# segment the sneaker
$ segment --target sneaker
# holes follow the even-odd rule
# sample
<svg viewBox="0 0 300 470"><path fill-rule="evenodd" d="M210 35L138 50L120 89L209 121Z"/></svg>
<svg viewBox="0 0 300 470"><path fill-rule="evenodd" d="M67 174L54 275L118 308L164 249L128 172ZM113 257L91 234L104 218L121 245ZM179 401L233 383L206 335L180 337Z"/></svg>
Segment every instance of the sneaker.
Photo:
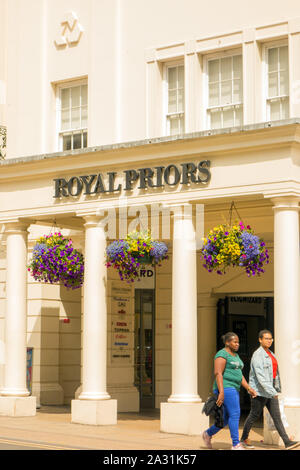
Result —
<svg viewBox="0 0 300 470"><path fill-rule="evenodd" d="M211 436L208 435L206 431L204 431L202 435L202 438L205 445L208 449L212 449L211 438L212 440Z"/></svg>
<svg viewBox="0 0 300 470"><path fill-rule="evenodd" d="M300 442L294 441L290 441L289 443L285 445L285 449L288 450L289 450L296 447L300 445Z"/></svg>
<svg viewBox="0 0 300 470"><path fill-rule="evenodd" d="M230 450L245 450L245 449L242 444L241 441L240 443L236 444L238 445L232 446L232 449Z"/></svg>
<svg viewBox="0 0 300 470"><path fill-rule="evenodd" d="M248 439L244 439L246 440L242 440L241 443L245 449L253 449L256 448L252 445L250 440Z"/></svg>

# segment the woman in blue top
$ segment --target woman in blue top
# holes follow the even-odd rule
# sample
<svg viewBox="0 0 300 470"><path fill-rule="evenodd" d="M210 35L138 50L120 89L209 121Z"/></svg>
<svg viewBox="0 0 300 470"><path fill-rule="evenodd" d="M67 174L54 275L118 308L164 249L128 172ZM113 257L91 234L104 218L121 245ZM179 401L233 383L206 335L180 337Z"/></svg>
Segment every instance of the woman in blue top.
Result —
<svg viewBox="0 0 300 470"><path fill-rule="evenodd" d="M235 333L229 332L222 337L225 347L215 355L214 368L215 379L213 387L214 394L217 398L216 405L224 407L224 428L228 423L232 441L232 450L245 450L240 442L239 437L240 404L239 393L241 384L253 398L257 393L249 386L242 373L244 365L237 353L239 346L239 338ZM212 449L211 439L213 435L222 429L213 425L202 434L203 441L208 448Z"/></svg>

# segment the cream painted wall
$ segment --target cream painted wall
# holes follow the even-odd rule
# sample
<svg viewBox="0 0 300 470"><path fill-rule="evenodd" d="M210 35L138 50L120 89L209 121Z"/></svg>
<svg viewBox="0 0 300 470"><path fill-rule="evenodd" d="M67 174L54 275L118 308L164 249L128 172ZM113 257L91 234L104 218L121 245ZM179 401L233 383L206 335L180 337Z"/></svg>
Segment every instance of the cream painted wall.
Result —
<svg viewBox="0 0 300 470"><path fill-rule="evenodd" d="M0 125L6 126L6 99L7 75L7 71L6 62L7 58L6 35L6 13L7 9L6 6L7 0L0 0Z"/></svg>
<svg viewBox="0 0 300 470"><path fill-rule="evenodd" d="M288 0L283 4L281 0L254 0L246 9L243 2L231 1L208 4L204 1L156 0L149 2L145 0L31 0L1 0L0 8L3 12L7 5L7 17L3 15L0 21L6 25L0 34L0 80L4 72L7 88L7 103L5 111L9 130L8 157L18 157L57 151L56 134L55 97L56 83L88 76L89 94L89 146L141 139L162 134L161 117L162 65L174 58L185 59L187 71L186 109L187 113L187 131L201 130L205 125L199 112L201 105L201 95L199 87L203 81L201 63L203 57L209 52L243 46L245 78L244 88L245 100L245 124L262 120L260 105L253 102L253 93L260 84L260 46L265 41L285 37L289 40L291 65L290 70L290 89L299 84L300 72L298 57L300 48L300 8L295 0ZM54 43L57 34L61 35L61 22L68 11L75 12L84 31L78 44L71 47L57 48ZM291 106L291 116L300 115L299 100L295 99ZM7 51L7 68L3 73L4 56ZM255 93L256 100L260 100L260 93ZM191 70L195 76L193 81L190 75ZM199 53L199 62L194 56ZM157 70L153 75L153 65Z"/></svg>

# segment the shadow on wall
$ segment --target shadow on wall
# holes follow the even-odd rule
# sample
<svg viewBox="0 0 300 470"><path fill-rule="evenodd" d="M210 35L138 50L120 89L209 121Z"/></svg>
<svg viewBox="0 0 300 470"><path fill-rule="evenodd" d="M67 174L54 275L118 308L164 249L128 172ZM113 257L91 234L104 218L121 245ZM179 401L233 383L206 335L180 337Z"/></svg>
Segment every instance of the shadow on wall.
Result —
<svg viewBox="0 0 300 470"><path fill-rule="evenodd" d="M40 354L40 362L34 358L34 364L37 368L40 364L40 384L36 387L40 389L40 405L63 405L64 395L63 390L59 384L59 327L60 307L41 307L40 348L40 351L33 351L34 356Z"/></svg>
<svg viewBox="0 0 300 470"><path fill-rule="evenodd" d="M69 290L62 286L60 289L61 307L61 314L59 324L59 379L58 381L64 392L64 404L69 405L74 398L76 390L80 387L81 379L81 289Z"/></svg>

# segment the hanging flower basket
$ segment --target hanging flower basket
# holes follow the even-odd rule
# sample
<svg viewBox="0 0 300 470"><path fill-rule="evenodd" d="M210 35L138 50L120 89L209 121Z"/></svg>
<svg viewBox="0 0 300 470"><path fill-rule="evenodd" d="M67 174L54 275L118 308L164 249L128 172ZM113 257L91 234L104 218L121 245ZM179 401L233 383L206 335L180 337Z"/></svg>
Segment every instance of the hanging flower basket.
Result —
<svg viewBox="0 0 300 470"><path fill-rule="evenodd" d="M204 267L210 272L216 271L219 274L224 274L228 266L237 266L245 268L248 277L264 273L264 265L269 263L269 254L266 248L263 240L256 236L250 226L245 227L242 222L238 224L231 226L224 224L216 227L210 231L208 235L204 240L204 244L201 251L201 254L205 262Z"/></svg>
<svg viewBox="0 0 300 470"><path fill-rule="evenodd" d="M79 288L83 285L84 271L84 260L83 255L72 246L72 240L66 238L60 233L49 234L38 239L36 244L33 249L33 254L32 259L28 266L28 270L36 281L53 284L56 283L62 283L65 287L73 289Z"/></svg>
<svg viewBox="0 0 300 470"><path fill-rule="evenodd" d="M165 243L152 240L149 231L143 232L138 232L134 231L126 236L125 240L117 240L111 243L106 249L107 259L106 266L108 267L112 266L117 269L121 280L125 280L128 282L134 282L137 278L139 281L139 268L141 264L151 264L152 266L159 265L164 260L168 258L167 254L168 249Z"/></svg>

